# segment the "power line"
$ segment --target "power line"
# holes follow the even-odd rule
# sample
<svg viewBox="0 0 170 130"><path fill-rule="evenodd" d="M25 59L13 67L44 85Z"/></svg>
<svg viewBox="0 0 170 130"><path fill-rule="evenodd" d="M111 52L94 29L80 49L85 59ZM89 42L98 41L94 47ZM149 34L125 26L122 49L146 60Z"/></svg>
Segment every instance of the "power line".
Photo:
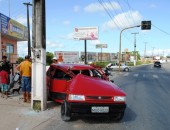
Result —
<svg viewBox="0 0 170 130"><path fill-rule="evenodd" d="M104 4L103 0L98 0L98 1L103 7L106 12L114 23L119 30L122 30L122 28L120 28L118 24L116 24L122 22L121 21L120 19L120 22L116 20L118 19L113 20L112 14L113 15L109 9L107 5L108 4ZM123 34L128 41L131 41L129 37L128 37L124 34ZM111 5L112 7L114 6L112 5ZM111 3L111 2L110 1L110 3ZM113 9L114 9L114 8L113 7ZM115 10L115 12L116 12L116 11ZM123 26L123 23L122 24ZM116 22L117 22L117 23L116 23Z"/></svg>
<svg viewBox="0 0 170 130"><path fill-rule="evenodd" d="M163 30L152 24L152 26L153 26L159 30L160 31L168 35L170 35L169 33Z"/></svg>
<svg viewBox="0 0 170 130"><path fill-rule="evenodd" d="M113 19L113 16L112 18L111 14L104 5L102 1L103 0L98 0L98 1L103 7L106 12L114 23L119 29L120 31L121 29Z"/></svg>

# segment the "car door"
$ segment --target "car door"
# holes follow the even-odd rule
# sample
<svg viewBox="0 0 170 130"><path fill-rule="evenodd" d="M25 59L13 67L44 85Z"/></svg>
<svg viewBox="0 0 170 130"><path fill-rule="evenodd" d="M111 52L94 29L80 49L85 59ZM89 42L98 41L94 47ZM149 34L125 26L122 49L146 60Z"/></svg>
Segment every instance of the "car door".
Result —
<svg viewBox="0 0 170 130"><path fill-rule="evenodd" d="M68 74L68 73L61 69L56 67L55 69L55 67L51 67L49 70L48 72L47 70L47 86L49 94L49 97L52 99L58 101L56 102L60 102L60 100L64 100L66 96L66 94L67 88L68 88L72 78L72 76Z"/></svg>

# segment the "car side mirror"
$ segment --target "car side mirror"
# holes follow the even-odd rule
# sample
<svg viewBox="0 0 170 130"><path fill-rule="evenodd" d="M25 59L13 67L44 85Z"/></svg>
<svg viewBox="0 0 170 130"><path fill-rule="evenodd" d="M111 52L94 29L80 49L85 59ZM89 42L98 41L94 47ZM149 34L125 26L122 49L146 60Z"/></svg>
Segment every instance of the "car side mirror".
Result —
<svg viewBox="0 0 170 130"><path fill-rule="evenodd" d="M104 71L106 76L112 75L111 74L111 72L107 69L105 70Z"/></svg>
<svg viewBox="0 0 170 130"><path fill-rule="evenodd" d="M114 83L114 80L109 80L113 83Z"/></svg>

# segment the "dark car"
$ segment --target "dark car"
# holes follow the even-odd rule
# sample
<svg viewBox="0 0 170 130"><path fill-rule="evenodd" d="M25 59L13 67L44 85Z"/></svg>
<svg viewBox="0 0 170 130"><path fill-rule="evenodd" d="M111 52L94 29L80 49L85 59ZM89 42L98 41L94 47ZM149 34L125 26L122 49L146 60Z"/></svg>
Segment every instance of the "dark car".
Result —
<svg viewBox="0 0 170 130"><path fill-rule="evenodd" d="M59 64L55 65L51 65L48 70L47 73L47 88L49 93L49 97L53 100L57 102L61 103L61 116L62 120L66 121L70 120L73 114L78 114L99 115L106 115L112 117L117 120L117 121L122 119L124 115L124 113L126 106L126 93L120 88L108 79L104 72L100 68L96 68L93 66L88 65L72 64Z"/></svg>
<svg viewBox="0 0 170 130"><path fill-rule="evenodd" d="M154 63L154 67L158 67L161 68L161 64L160 61L155 61Z"/></svg>

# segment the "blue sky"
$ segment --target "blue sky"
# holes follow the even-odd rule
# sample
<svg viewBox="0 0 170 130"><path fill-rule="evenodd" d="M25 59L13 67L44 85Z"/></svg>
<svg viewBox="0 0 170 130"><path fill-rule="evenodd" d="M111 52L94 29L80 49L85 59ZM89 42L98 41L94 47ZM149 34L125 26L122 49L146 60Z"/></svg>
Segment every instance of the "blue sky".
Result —
<svg viewBox="0 0 170 130"><path fill-rule="evenodd" d="M84 51L84 41L80 40L73 40L73 32L75 27L90 27L99 26L99 40L87 40L87 51L92 52L100 52L101 50L96 48L96 44L107 44L109 48L103 48L103 52L115 53L119 51L119 39L121 30L127 27L133 26L140 25L141 21L146 20L151 20L152 24L151 30L145 31L140 28L136 28L130 29L123 31L122 36L122 50L123 52L127 47L129 51L134 51L134 33L140 33L136 35L136 49L143 56L145 48L145 42L146 44L146 55L152 55L153 52L155 56L156 55L170 55L170 12L169 8L170 2L169 0L128 0L46 0L46 42L47 46L46 51L52 52L57 51ZM0 0L0 13L4 14L21 23L27 26L27 19L26 7L21 3L28 2L32 3L32 0ZM23 56L27 53L27 42L18 42L18 50L20 55ZM32 24L31 20L32 12L32 7L30 7L30 26Z"/></svg>

